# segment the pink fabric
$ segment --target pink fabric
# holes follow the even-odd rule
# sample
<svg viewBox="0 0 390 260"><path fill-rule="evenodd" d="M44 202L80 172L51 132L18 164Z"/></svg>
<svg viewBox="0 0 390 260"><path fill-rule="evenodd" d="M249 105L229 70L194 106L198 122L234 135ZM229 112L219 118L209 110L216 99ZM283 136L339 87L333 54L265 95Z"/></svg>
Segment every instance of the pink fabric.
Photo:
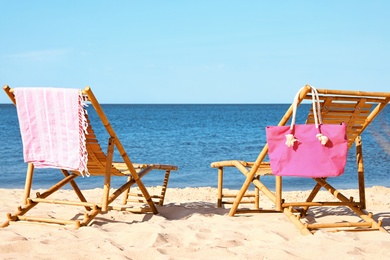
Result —
<svg viewBox="0 0 390 260"><path fill-rule="evenodd" d="M302 125L296 124L292 131L289 126L268 126L266 129L266 136L268 144L268 150L272 172L274 175L281 176L317 177L335 177L343 174L346 163L348 147L346 132L346 123L340 124L323 124L319 126L320 130L313 124ZM292 133L296 140L291 147L286 145L286 135ZM316 136L320 132L329 138L328 142L323 146Z"/></svg>
<svg viewBox="0 0 390 260"><path fill-rule="evenodd" d="M301 88L296 95L294 99L291 126L268 126L266 129L266 135L268 146L268 153L273 174L279 176L319 177L334 177L343 174L346 163L348 147L348 143L346 133L346 124L322 124L321 110L318 92L314 87L310 86L311 90L312 98L313 113L315 124L296 125L295 121L299 95L306 87Z"/></svg>
<svg viewBox="0 0 390 260"><path fill-rule="evenodd" d="M85 134L87 125L81 92L80 90L74 89L48 88L15 88L14 92L16 100L16 105L23 145L24 161L33 163L36 168L58 168L70 170L76 170L83 174L89 175L87 171L87 161L88 157L86 149Z"/></svg>

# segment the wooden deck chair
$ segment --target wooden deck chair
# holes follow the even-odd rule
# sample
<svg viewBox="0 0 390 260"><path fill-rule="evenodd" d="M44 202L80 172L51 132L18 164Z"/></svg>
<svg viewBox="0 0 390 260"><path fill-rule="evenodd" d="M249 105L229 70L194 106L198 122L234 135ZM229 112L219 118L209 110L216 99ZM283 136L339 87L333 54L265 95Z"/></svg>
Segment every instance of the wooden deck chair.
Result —
<svg viewBox="0 0 390 260"><path fill-rule="evenodd" d="M32 185L34 169L33 163L28 163L23 203L14 214L8 214L8 220L1 224L0 227L4 227L14 222L34 222L65 225L74 225L75 229L81 226L87 226L99 213L105 213L110 210L134 211L134 206L116 206L112 204L121 194L125 195L123 201L125 205L129 199L129 189L133 184L137 184L142 195L134 194L138 197L142 197L147 204L146 210L137 210L140 212L150 211L154 213L159 213L155 204L161 205L163 204L169 176L170 172L178 168L171 165L147 164L133 164L98 102L90 88L86 87L82 92L85 102L90 102L95 110L109 136L108 140L107 152L104 153L98 141L88 118L88 126L86 138L86 148L88 152L88 156L87 169L91 177L96 176L104 176L104 180L101 201L88 201L74 180L82 174L78 171L61 169L60 170L65 177L43 193L36 193L36 197L30 196ZM26 213L41 203L60 204L69 206L84 207L86 212L81 220L78 213L71 219L60 219L52 217L32 216L27 216ZM153 196L150 194L140 179L152 170L160 170L165 171L165 175L162 186L161 193ZM77 199L73 201L68 200L68 198L60 199L49 199L49 196L56 192L66 184L70 184L77 195ZM119 188L115 189L111 187L111 176L120 176L124 177L123 183ZM16 101L14 94L14 90L8 86L4 86L5 91L15 105ZM119 153L122 161L120 162L113 162L113 156L115 147Z"/></svg>
<svg viewBox="0 0 390 260"><path fill-rule="evenodd" d="M358 177L359 200L355 202L354 198L348 198L327 182L327 178L313 178L316 184L306 201L300 202L286 202L282 195L282 176L275 176L275 187L274 192L261 181L260 176L272 173L269 163L265 161L268 151L268 144L264 146L255 162L235 161L221 161L212 163L211 167L218 169L218 207L229 203L233 204L228 215L233 216L237 213L258 212L284 212L303 234L311 234L320 228L331 228L335 230L368 230L377 229L385 231L381 226L381 221L376 222L372 217L372 213L366 213L363 155L361 134L373 120L390 101L390 92L369 92L334 90L318 89L322 112L323 124L338 124L344 121L347 125L348 147L356 146L356 154ZM318 207L325 206L346 206L362 219L358 222L320 223L309 223L304 221L307 211L314 206ZM225 167L236 167L246 178L238 194L223 194L223 175ZM313 201L321 188L326 188L337 202L329 202ZM274 206L269 209L259 208L259 191L271 200ZM238 207L246 196L255 198L255 209L244 209ZM311 99L310 86L306 85L305 90L300 93L299 104L305 99ZM292 115L292 104L278 124L285 125ZM247 194L248 188L252 184L256 187L255 194ZM307 123L313 123L313 116L312 111L308 111ZM234 202L227 201L230 197L234 197Z"/></svg>

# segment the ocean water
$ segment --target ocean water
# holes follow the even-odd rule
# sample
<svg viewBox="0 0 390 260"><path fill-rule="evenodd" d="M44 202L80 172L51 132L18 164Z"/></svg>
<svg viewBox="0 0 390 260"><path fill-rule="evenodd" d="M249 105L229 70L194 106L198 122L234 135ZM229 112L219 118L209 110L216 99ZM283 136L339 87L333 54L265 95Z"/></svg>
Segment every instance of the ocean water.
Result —
<svg viewBox="0 0 390 260"><path fill-rule="evenodd" d="M171 172L169 187L217 187L217 169L211 168L210 163L214 161L239 159L254 162L265 143L265 126L277 124L289 105L285 104L214 104L111 105L107 104L102 107L132 161L138 163L172 164L178 166L180 170ZM367 187L378 185L390 187L390 107L388 106L371 124L362 135L366 182ZM24 188L26 165L23 161L21 140L15 106L8 104L0 104L0 142L1 146L0 167L0 188ZM349 150L347 165L344 175L329 181L338 188L357 188L357 178L355 162L355 148ZM48 188L63 175L58 170L46 169L36 169L33 188ZM284 190L309 190L315 182L310 179L289 177L284 179ZM224 177L224 186L233 189L239 189L244 181L243 175L234 169L226 169ZM107 136L103 127L92 109L88 108L91 121L104 150L107 146ZM93 188L102 187L103 179L99 177L77 178L78 184L83 188ZM161 185L164 171L155 171L148 174L143 180L147 186ZM265 176L262 180L272 187L275 178ZM120 176L112 179L112 187L123 181ZM303 122L304 114L298 114L297 122ZM119 159L118 154L113 157Z"/></svg>

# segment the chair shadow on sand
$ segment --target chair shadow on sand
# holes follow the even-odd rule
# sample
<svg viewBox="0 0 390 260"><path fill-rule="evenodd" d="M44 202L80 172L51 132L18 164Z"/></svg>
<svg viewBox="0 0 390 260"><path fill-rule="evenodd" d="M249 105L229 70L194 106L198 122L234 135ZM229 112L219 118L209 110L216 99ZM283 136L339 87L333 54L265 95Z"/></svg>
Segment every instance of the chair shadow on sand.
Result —
<svg viewBox="0 0 390 260"><path fill-rule="evenodd" d="M221 208L217 208L216 203L202 202L194 201L196 202L187 202L178 204L174 203L170 203L163 206L159 208L159 215L160 215L169 220L181 220L186 219L190 217L195 214L208 216L213 215L225 215L229 213L229 209Z"/></svg>
<svg viewBox="0 0 390 260"><path fill-rule="evenodd" d="M226 207L218 208L215 203L194 201L195 202L175 203L169 203L159 208L159 214L156 216L160 216L169 221L181 220L185 220L196 214L197 215L201 215L206 217L216 215L223 216L229 214L230 207ZM306 217L308 223L311 224L319 222L328 217L340 216L356 218L356 216L353 211L348 208L342 207L324 208L326 207L312 207ZM142 220L131 220L133 214L139 215L139 213L130 213L129 211L128 216L124 216L125 220L111 219L108 217L98 217L91 223L92 225L103 226L110 223L118 223L130 225L138 223L147 222L153 217L153 213L143 214ZM380 212L382 213L373 214L372 218L376 221L382 220L382 227L390 233L390 212ZM251 215L239 216L236 218L246 217L250 217ZM359 231L358 229L354 231Z"/></svg>
<svg viewBox="0 0 390 260"><path fill-rule="evenodd" d="M184 220L190 217L195 214L207 216L214 215L227 215L230 209L218 208L215 203L199 202L186 202L181 204L174 203L170 203L158 208L159 212L157 215L162 217L167 220ZM108 214L106 214L100 217L96 217L91 223L91 225L102 226L109 224L113 224L117 223L129 225L150 221L151 218L153 218L154 214L150 212L141 214L139 213L125 212L126 216L121 216L124 220L115 219L111 219L109 215L111 212ZM141 215L143 216L142 220L131 219L135 216L133 215ZM84 214L80 213L80 214L75 215L73 219L78 219Z"/></svg>

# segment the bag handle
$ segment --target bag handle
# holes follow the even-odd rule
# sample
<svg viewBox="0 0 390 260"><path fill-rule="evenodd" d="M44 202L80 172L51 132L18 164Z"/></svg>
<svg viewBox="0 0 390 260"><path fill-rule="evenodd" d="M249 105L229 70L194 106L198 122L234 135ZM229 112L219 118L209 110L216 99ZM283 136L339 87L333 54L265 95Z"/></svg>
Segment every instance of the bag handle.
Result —
<svg viewBox="0 0 390 260"><path fill-rule="evenodd" d="M309 87L311 88L312 102L313 111L315 124L316 128L319 128L319 124L322 124L322 119L321 115L319 99L318 92L314 87L310 86ZM295 124L296 118L296 113L298 104L298 100L301 92L303 91L305 87L302 87L297 93L294 98L293 105L293 110L292 119L290 127L291 131L293 129Z"/></svg>
<svg viewBox="0 0 390 260"><path fill-rule="evenodd" d="M317 128L319 133L315 137L320 141L322 145L324 145L328 142L329 138L321 134L320 126L322 123L322 118L321 113L320 102L318 93L317 89L311 86L309 86L311 89L312 102L313 114L315 123L315 127ZM295 124L296 118L296 112L298 104L298 100L301 92L306 87L304 87L299 90L295 96L293 103L293 111L291 123L290 128L290 130L293 130ZM294 136L293 134L287 134L286 137L286 144L288 147L292 147L296 141L298 141Z"/></svg>

